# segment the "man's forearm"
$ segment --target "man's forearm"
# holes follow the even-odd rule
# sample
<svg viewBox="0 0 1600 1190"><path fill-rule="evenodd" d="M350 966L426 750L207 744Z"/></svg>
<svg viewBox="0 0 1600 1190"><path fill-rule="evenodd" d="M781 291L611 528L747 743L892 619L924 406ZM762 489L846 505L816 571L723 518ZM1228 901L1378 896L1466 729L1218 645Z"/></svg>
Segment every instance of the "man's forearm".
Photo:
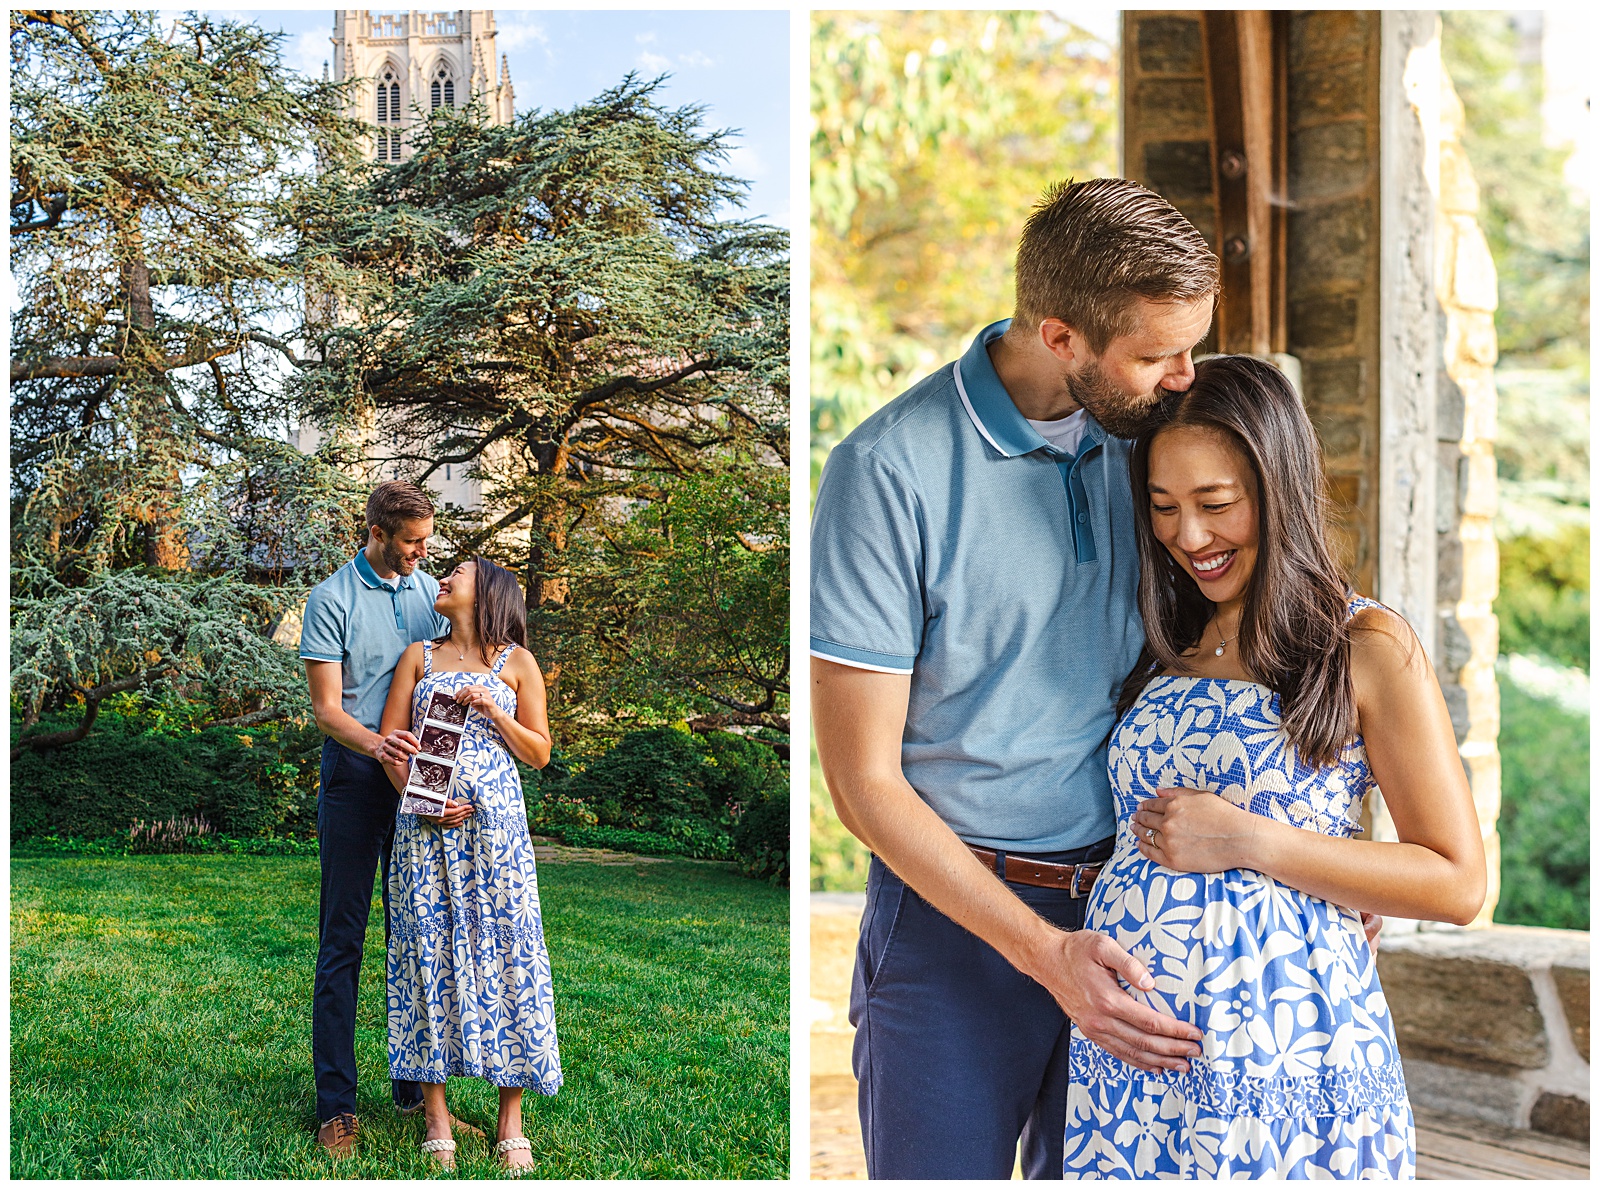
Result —
<svg viewBox="0 0 1600 1190"><path fill-rule="evenodd" d="M850 789L835 789L833 796L842 822L919 895L952 920L990 944L1023 973L1035 977L1047 942L1058 930L1034 912L978 861L968 848L904 780L867 779Z"/></svg>
<svg viewBox="0 0 1600 1190"><path fill-rule="evenodd" d="M319 710L316 714L317 725L323 733L348 748L363 755L376 758L376 750L384 737L364 726L341 708Z"/></svg>

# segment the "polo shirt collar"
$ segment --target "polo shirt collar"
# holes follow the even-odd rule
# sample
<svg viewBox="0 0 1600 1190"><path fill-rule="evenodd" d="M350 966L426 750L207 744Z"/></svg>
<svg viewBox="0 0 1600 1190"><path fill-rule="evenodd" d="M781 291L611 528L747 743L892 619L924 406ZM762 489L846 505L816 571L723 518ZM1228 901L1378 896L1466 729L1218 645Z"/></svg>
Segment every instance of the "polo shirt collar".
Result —
<svg viewBox="0 0 1600 1190"><path fill-rule="evenodd" d="M1006 332L1012 321L1008 318L992 323L981 330L954 369L955 384L967 414L982 437L1004 457L1015 457L1042 449L1055 451L1019 411L998 377L988 354L987 346ZM1108 434L1091 415L1086 413L1083 436L1095 445L1103 444Z"/></svg>
<svg viewBox="0 0 1600 1190"><path fill-rule="evenodd" d="M399 578L399 583L392 587L380 578L366 557L364 550L359 550L353 560L356 574L363 584L372 589L381 589L398 592L410 589L413 584L412 578L408 576Z"/></svg>

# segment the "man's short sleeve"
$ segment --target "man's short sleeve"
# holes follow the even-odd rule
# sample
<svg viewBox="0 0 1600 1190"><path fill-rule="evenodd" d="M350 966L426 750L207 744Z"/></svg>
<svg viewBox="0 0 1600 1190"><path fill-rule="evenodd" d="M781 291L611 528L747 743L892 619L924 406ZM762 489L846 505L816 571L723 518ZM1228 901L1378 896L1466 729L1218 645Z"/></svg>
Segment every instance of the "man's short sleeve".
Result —
<svg viewBox="0 0 1600 1190"><path fill-rule="evenodd" d="M812 524L810 652L815 656L860 668L910 674L921 646L924 624L922 588L922 530L919 503L902 476L869 449L845 442L832 451L819 488Z"/></svg>
<svg viewBox="0 0 1600 1190"><path fill-rule="evenodd" d="M328 584L324 583L312 589L302 619L299 653L301 659L343 662L346 652L345 619L335 599L330 596Z"/></svg>

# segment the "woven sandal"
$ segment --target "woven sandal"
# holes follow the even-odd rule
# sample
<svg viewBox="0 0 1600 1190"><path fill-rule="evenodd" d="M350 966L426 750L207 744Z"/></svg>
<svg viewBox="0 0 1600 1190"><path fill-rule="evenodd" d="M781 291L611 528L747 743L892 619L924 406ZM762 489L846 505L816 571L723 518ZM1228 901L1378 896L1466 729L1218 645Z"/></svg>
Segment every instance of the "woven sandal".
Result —
<svg viewBox="0 0 1600 1190"><path fill-rule="evenodd" d="M531 1159L531 1143L524 1137L517 1137L498 1141L495 1147L501 1163L507 1177L518 1178L531 1171L533 1167ZM531 1160L525 1165L510 1165L509 1154L518 1150L529 1150Z"/></svg>
<svg viewBox="0 0 1600 1190"><path fill-rule="evenodd" d="M424 1140L419 1147L424 1154L431 1154L436 1162L443 1168L451 1170L455 1168L454 1152L457 1146L454 1140L446 1138Z"/></svg>

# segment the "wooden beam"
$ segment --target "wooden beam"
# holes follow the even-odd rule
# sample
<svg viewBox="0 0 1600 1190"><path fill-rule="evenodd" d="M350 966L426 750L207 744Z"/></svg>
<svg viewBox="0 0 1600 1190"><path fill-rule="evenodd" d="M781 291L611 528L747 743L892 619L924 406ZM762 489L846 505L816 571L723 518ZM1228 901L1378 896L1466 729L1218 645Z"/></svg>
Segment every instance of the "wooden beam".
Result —
<svg viewBox="0 0 1600 1190"><path fill-rule="evenodd" d="M1265 355L1276 349L1273 335L1277 285L1274 268L1280 236L1274 234L1273 195L1282 195L1278 129L1278 72L1275 68L1273 15L1265 11L1211 11L1202 13L1214 146L1215 191L1218 201L1218 238L1223 267L1223 300L1218 319L1218 344L1223 352Z"/></svg>

